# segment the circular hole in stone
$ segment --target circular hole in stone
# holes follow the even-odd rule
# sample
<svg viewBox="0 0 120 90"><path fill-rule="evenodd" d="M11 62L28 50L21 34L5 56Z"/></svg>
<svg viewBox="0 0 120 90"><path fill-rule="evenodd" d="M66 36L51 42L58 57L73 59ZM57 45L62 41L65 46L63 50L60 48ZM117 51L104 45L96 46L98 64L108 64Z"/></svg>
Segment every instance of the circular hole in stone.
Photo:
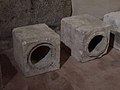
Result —
<svg viewBox="0 0 120 90"><path fill-rule="evenodd" d="M97 35L99 36L95 36L90 42L88 46L88 51L91 52L95 49L98 44L102 41L103 37L102 35ZM102 45L101 44L101 46L102 46Z"/></svg>
<svg viewBox="0 0 120 90"><path fill-rule="evenodd" d="M31 54L31 59L30 59L32 64L36 64L37 63L41 60L46 56L47 56L48 52L49 54L50 48L51 47L45 46L41 46L39 47L34 50L33 51Z"/></svg>

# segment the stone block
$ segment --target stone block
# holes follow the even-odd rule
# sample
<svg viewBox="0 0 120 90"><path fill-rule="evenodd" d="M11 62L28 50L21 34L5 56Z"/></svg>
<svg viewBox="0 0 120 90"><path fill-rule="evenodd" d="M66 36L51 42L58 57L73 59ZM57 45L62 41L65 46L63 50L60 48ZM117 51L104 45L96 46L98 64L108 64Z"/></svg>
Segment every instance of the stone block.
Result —
<svg viewBox="0 0 120 90"><path fill-rule="evenodd" d="M104 16L103 22L104 20L104 22L109 24L112 25L113 25L114 29L110 30L112 31L110 32L114 34L114 43L113 47L116 49L120 50L120 11L116 12L112 12L105 15Z"/></svg>
<svg viewBox="0 0 120 90"><path fill-rule="evenodd" d="M114 35L115 33L118 29L119 27L120 29L120 12L113 12L109 13L105 15L104 16L103 20L105 23L113 25L114 29L111 30L111 31Z"/></svg>
<svg viewBox="0 0 120 90"><path fill-rule="evenodd" d="M19 67L22 71L26 77L35 75L40 74L51 71L58 69L59 69L60 63L60 38L58 34L57 34L51 29L46 25L44 24L35 24L37 25L32 25L28 26L15 28L13 31L13 36L14 54L15 60Z"/></svg>
<svg viewBox="0 0 120 90"><path fill-rule="evenodd" d="M112 26L110 25L105 24L104 22L92 16L85 14L84 15L68 17L67 18L63 18L61 22L61 41L67 46L71 49L71 55L74 57L79 61L83 62L87 61L100 57L106 53L109 45L109 40L110 30Z"/></svg>

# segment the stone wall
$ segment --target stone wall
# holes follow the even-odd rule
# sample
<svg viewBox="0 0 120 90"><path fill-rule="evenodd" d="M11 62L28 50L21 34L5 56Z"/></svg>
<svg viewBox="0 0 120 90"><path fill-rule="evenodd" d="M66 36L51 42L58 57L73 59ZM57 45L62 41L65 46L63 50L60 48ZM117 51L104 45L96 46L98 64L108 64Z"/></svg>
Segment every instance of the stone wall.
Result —
<svg viewBox="0 0 120 90"><path fill-rule="evenodd" d="M12 39L11 41L10 39L12 35L11 32L13 29L13 28L22 26L34 24L41 23L45 23L51 27L55 27L60 26L60 22L63 17L70 16L71 14L71 0L0 0L0 50L3 49L7 48L12 46L8 44L11 43Z"/></svg>
<svg viewBox="0 0 120 90"><path fill-rule="evenodd" d="M113 11L120 11L120 0L72 0L73 11L73 15L85 14L89 14L92 15L96 17L102 18L105 14Z"/></svg>

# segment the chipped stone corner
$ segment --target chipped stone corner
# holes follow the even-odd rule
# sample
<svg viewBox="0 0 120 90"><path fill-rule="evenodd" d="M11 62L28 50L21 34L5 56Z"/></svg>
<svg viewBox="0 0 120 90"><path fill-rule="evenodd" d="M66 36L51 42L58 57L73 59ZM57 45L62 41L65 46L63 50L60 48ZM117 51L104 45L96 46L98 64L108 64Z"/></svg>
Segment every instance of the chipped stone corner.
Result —
<svg viewBox="0 0 120 90"><path fill-rule="evenodd" d="M74 16L69 17L65 18L62 19L61 28L61 41L71 49L71 53L73 57L75 57L78 61L85 62L100 57L106 53L109 45L109 41L110 31L112 27L113 26L109 25L106 24L102 21L92 16L85 14L84 15ZM96 43L96 45L93 44Z"/></svg>
<svg viewBox="0 0 120 90"><path fill-rule="evenodd" d="M16 28L13 31L13 36L14 54L15 60L17 63L19 67L22 71L26 77L32 76L35 75L44 73L58 69L59 69L60 65L60 36L47 26L48 25L42 24L38 24L34 25L27 26Z"/></svg>

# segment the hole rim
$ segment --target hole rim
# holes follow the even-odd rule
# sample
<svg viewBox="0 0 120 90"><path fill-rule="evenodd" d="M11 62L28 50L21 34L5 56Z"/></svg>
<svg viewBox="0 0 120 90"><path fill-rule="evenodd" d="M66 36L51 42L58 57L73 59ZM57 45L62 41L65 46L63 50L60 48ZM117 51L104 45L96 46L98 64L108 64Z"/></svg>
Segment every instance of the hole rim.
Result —
<svg viewBox="0 0 120 90"><path fill-rule="evenodd" d="M56 50L54 50L54 46L52 44L48 43L40 43L42 44L38 44L33 47L32 48L29 52L28 57L27 55L27 59L29 66L40 69L41 68L43 68L52 64L52 60L54 60L55 53L52 53ZM50 48L49 53L48 51L47 55L44 55L46 56L37 62L38 63L32 64L31 60L31 56L32 52L35 52L33 51L40 47L42 46L46 46ZM48 56L52 57L50 59L46 59ZM48 63L44 65L41 63L44 63L46 62ZM50 56L50 55L51 55L52 56Z"/></svg>
<svg viewBox="0 0 120 90"><path fill-rule="evenodd" d="M99 45L104 37L103 35L96 35L96 36L92 38L88 45L88 51L90 54L93 50L94 52L94 50L98 45L99 47ZM96 41L97 39L98 41ZM98 40L98 39L99 39L100 40Z"/></svg>
<svg viewBox="0 0 120 90"><path fill-rule="evenodd" d="M30 59L32 64L34 64L32 65L36 64L42 60L46 57L47 57L47 54L48 56L51 50L50 47L43 45L40 46L34 49L31 53ZM45 51L39 52L44 49L45 49L46 49L46 53ZM42 56L42 54L43 54L43 55Z"/></svg>
<svg viewBox="0 0 120 90"><path fill-rule="evenodd" d="M88 40L85 42L86 44L85 44L85 50L87 54L89 57L99 57L102 56L105 52L107 50L108 47L108 43L109 43L109 38L108 38L108 35L104 32L94 34L89 37ZM96 54L95 51L96 49L94 48L94 50L92 52L89 52L88 47L89 44L93 38L100 35L103 36L102 40L98 44L102 42L103 43L104 42L104 45L103 48L98 51L97 52ZM86 42L87 42L87 43ZM100 45L99 46L100 46Z"/></svg>

